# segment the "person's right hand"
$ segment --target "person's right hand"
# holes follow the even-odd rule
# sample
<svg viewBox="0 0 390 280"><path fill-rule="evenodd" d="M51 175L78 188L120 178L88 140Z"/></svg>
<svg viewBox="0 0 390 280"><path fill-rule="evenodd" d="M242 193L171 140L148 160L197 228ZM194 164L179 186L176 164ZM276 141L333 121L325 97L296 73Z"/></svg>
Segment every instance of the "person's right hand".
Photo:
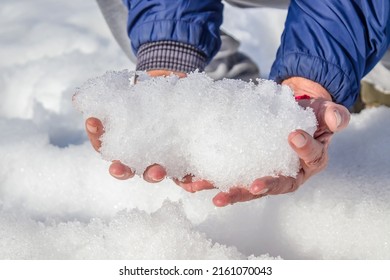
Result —
<svg viewBox="0 0 390 280"><path fill-rule="evenodd" d="M328 147L333 134L343 130L347 127L350 119L350 114L346 108L333 102L330 94L320 85L314 82L301 77L293 77L288 79L283 83L293 89L295 96L308 96L311 100L305 99L299 100L298 103L303 107L311 107L316 116L318 123L317 130L313 137L302 130L297 130L290 133L288 139L289 144L296 153L300 159L301 167L296 178L283 176L258 178L249 187L232 187L228 192L220 192L213 198L213 202L216 206L221 207L240 202L245 202L263 197L267 195L277 195L296 191L299 187L311 177L324 170L328 162ZM183 181L175 180L176 183L184 189L190 192L195 192L213 188L212 184L205 180L192 180L192 177L188 176Z"/></svg>
<svg viewBox="0 0 390 280"><path fill-rule="evenodd" d="M104 132L104 128L103 125L99 119L91 117L86 120L85 125L86 131L89 139L94 149L98 152L101 146L101 142L100 139ZM109 168L109 173L115 178L120 180L124 180L132 178L135 174L133 170L119 161L115 159L111 164ZM156 183L162 181L166 177L166 173L165 168L158 164L154 164L148 167L147 167L143 174L144 180L151 183ZM162 76L166 76L174 74L181 78L186 77L186 74L182 72L174 72L166 70L151 70L147 71L148 75L152 77Z"/></svg>

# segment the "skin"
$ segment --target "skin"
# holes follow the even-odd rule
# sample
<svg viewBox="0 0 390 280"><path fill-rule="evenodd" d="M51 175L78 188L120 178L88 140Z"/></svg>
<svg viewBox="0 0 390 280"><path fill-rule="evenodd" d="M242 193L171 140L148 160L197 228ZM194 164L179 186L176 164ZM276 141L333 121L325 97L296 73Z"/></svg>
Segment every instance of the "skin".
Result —
<svg viewBox="0 0 390 280"><path fill-rule="evenodd" d="M349 111L343 106L333 102L330 94L319 84L301 77L292 77L282 82L287 85L294 91L295 96L307 95L312 98L298 101L301 106L306 107L311 107L316 115L318 122L318 127L313 137L302 130L297 130L290 133L288 139L290 145L300 158L301 168L296 178L282 176L276 177L265 177L256 179L249 188L239 187L233 187L227 192L220 192L214 196L213 201L215 206L221 207L240 202L244 202L259 198L268 195L275 195L294 192L312 176L320 172L326 168L328 161L328 148L332 137L335 132L339 132L347 127L350 119ZM98 151L101 145L100 138L104 132L103 124L97 118L90 118L86 120L86 130L90 141L95 150ZM176 184L189 192L195 192L208 189L214 189L214 186L206 180L193 181L191 176L188 175L181 179L173 179ZM109 169L109 173L114 177L120 180L125 180L133 177L134 173L130 168L119 161L113 161ZM151 183L156 183L162 181L166 176L165 168L157 164L149 166L144 172L143 175L144 180ZM152 76L162 76L169 75L173 72L165 70L152 70L147 73ZM186 77L185 73L177 72L173 73L182 78Z"/></svg>

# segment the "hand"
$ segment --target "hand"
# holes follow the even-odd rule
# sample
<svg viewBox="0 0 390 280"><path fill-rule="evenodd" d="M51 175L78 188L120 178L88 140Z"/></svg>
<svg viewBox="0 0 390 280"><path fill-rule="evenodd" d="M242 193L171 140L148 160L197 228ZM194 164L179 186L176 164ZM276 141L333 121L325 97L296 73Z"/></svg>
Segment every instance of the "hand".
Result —
<svg viewBox="0 0 390 280"><path fill-rule="evenodd" d="M96 118L88 118L85 123L85 126L88 137L94 149L99 152L101 145L100 139L104 132L104 128L100 120ZM125 165L119 161L116 160L112 162L109 168L109 173L117 179L122 180L130 179L135 175L131 168ZM163 166L156 164L154 164L148 167L147 167L143 174L144 180L151 183L156 183L162 181L166 176L166 172ZM186 74L181 72L175 72L164 70L152 70L147 72L151 77L171 75L172 73L182 78L186 76Z"/></svg>
<svg viewBox="0 0 390 280"><path fill-rule="evenodd" d="M268 195L282 194L292 192L296 190L306 181L312 176L326 168L328 160L328 147L333 133L340 131L347 127L350 117L349 112L344 106L332 103L330 94L320 85L304 78L295 77L287 80L284 83L292 88L296 96L307 95L314 99L308 100L299 100L300 105L304 107L311 107L316 115L318 122L318 127L313 138L303 130L297 130L291 133L288 138L288 142L300 158L301 166L296 178L283 176L275 177L265 177L257 179L247 188L234 187L227 192L219 192L213 199L213 203L217 206L222 207L231 204L248 201ZM197 181L193 182L190 177L181 182L177 181L175 182L186 190L193 192L212 188L212 183L205 181Z"/></svg>
<svg viewBox="0 0 390 280"><path fill-rule="evenodd" d="M104 132L103 126L100 120L95 118L88 118L85 123L85 125L88 137L94 149L99 152L101 145L100 138ZM109 173L114 177L120 180L124 180L134 177L134 172L129 167L123 164L119 161L113 161L109 168ZM143 176L144 180L151 183L156 183L161 181L166 177L166 172L164 168L157 164L155 164L150 166L144 171Z"/></svg>

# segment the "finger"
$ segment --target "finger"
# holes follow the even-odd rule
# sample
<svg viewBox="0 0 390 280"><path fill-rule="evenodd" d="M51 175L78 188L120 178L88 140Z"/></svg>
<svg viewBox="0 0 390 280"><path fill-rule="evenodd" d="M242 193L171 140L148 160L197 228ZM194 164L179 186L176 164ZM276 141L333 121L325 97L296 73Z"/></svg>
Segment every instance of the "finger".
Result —
<svg viewBox="0 0 390 280"><path fill-rule="evenodd" d="M284 176L282 176L275 178L266 194L273 195L285 194L288 193L295 192L303 182L302 179L303 179L302 172L300 172L296 178Z"/></svg>
<svg viewBox="0 0 390 280"><path fill-rule="evenodd" d="M97 151L100 149L101 145L100 137L103 135L104 131L103 126L99 119L95 118L88 118L85 123L85 127L87 132L88 137L94 149Z"/></svg>
<svg viewBox="0 0 390 280"><path fill-rule="evenodd" d="M327 163L327 159L326 146L309 135L309 134L302 130L298 130L289 134L288 140L290 145L294 150L297 154L301 160L301 164L304 163L308 167L313 170L318 169L318 171L323 169Z"/></svg>
<svg viewBox="0 0 390 280"><path fill-rule="evenodd" d="M206 180L202 180L192 181L193 177L194 176L188 175L181 180L181 181L177 179L174 179L174 181L177 185L181 187L185 190L192 193L199 191L210 189L214 189L215 188L214 185L210 182Z"/></svg>
<svg viewBox="0 0 390 280"><path fill-rule="evenodd" d="M350 119L350 113L346 107L330 102L329 106L327 106L323 116L324 120L324 122L329 130L333 132L337 132L342 130L346 128L348 126Z"/></svg>
<svg viewBox="0 0 390 280"><path fill-rule="evenodd" d="M335 103L331 101L326 101L322 99L315 99L308 103L305 101L299 103L305 105L303 106L308 106L312 108L316 115L319 127L322 129L326 129L332 132L336 132L340 131L344 129L348 126L350 119L350 114L347 108L341 105Z"/></svg>
<svg viewBox="0 0 390 280"><path fill-rule="evenodd" d="M275 195L288 193L296 191L303 182L304 174L304 170L300 170L296 178L284 176L274 177L267 177L256 179L252 184L249 190L252 194L257 195Z"/></svg>
<svg viewBox="0 0 390 280"><path fill-rule="evenodd" d="M238 188L232 188L227 192L221 192L216 195L213 199L213 201L214 205L218 207L222 207L239 202L245 202L265 196L264 194L259 195L255 195L251 193L248 189L242 188L236 187Z"/></svg>
<svg viewBox="0 0 390 280"><path fill-rule="evenodd" d="M119 161L113 161L109 168L109 173L114 177L117 179L121 180L125 180L134 177L134 172L127 166L123 164Z"/></svg>
<svg viewBox="0 0 390 280"><path fill-rule="evenodd" d="M161 181L165 178L166 174L166 170L160 165L156 164L153 164L146 169L143 175L144 180L150 183L156 183Z"/></svg>
<svg viewBox="0 0 390 280"><path fill-rule="evenodd" d="M249 189L250 192L255 195L266 194L270 189L274 188L275 182L275 177L267 176L268 177L264 177L254 180Z"/></svg>

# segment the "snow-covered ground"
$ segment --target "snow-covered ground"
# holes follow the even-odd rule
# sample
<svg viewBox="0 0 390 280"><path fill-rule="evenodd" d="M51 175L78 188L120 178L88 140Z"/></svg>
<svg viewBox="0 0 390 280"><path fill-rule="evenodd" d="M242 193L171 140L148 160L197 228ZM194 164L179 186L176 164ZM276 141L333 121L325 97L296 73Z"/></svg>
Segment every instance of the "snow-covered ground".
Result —
<svg viewBox="0 0 390 280"><path fill-rule="evenodd" d="M113 179L107 172L108 165L90 146L84 133L82 115L72 107L71 98L76 88L88 79L102 74L108 70L134 69L134 65L129 62L114 41L94 1L3 0L0 11L0 97L0 259L240 259L271 258L298 259L390 259L390 125L390 108L380 108L368 110L353 116L349 128L334 137L330 150L330 163L326 171L313 178L294 194L276 196L223 208L215 208L210 201L216 191L206 191L194 194L186 193L168 180L155 185L148 184L138 178L123 182ZM285 11L259 10L238 10L227 7L225 28L242 41L242 49L248 52L259 64L265 77L269 71L282 28Z"/></svg>

